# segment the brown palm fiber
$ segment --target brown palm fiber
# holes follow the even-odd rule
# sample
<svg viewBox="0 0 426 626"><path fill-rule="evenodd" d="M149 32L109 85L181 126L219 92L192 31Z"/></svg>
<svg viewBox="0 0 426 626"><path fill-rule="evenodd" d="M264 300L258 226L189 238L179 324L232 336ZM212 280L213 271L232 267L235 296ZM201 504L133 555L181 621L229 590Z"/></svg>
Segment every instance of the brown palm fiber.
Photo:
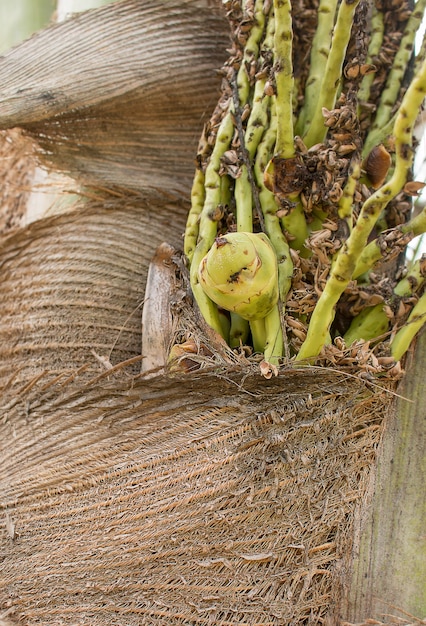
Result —
<svg viewBox="0 0 426 626"><path fill-rule="evenodd" d="M1 199L0 210L0 234L5 234L21 226L27 209L26 205L31 188L33 176L36 164L34 142L27 137L17 128L0 132L0 160L2 164L0 168L0 195Z"/></svg>
<svg viewBox="0 0 426 626"><path fill-rule="evenodd" d="M259 625L300 624L338 623L334 614L341 594L354 517L364 498L390 395L369 391L364 384L337 372L318 370L283 370L277 379L261 380L256 367L199 372L183 377L96 379L91 382L47 383L42 379L3 408L1 426L1 507L9 522L1 526L2 564L0 578L1 604L10 617L25 624L255 624Z"/></svg>

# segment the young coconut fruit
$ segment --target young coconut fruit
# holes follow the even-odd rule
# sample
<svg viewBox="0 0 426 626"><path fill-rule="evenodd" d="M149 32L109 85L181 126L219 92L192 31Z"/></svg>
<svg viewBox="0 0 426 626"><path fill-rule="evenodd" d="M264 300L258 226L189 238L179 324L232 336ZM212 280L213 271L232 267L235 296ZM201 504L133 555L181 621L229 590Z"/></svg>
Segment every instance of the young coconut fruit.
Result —
<svg viewBox="0 0 426 626"><path fill-rule="evenodd" d="M200 264L198 272L199 283L208 297L220 307L249 321L255 351L264 353L262 373L266 378L277 373L276 367L283 352L283 340L278 303L279 296L278 281L278 268L276 254L267 236L263 233L255 234L248 232L233 232L216 238L214 243Z"/></svg>
<svg viewBox="0 0 426 626"><path fill-rule="evenodd" d="M201 263L198 272L199 281L204 291L219 307L238 314L244 319L251 321L265 318L278 303L278 271L276 255L268 238L262 233L257 234L246 232L233 232L216 238L215 242Z"/></svg>

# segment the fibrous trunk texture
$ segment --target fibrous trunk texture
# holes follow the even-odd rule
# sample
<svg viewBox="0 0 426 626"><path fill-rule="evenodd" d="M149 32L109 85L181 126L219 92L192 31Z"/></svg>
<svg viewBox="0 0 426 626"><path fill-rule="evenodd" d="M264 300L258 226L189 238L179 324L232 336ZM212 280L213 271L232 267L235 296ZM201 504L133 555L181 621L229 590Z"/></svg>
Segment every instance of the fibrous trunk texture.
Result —
<svg viewBox="0 0 426 626"><path fill-rule="evenodd" d="M200 2L141 2L126 0L82 15L44 30L0 58L0 128L19 126L38 139L40 151L48 162L77 176L81 182L113 185L150 192L154 197L189 194L193 173L194 156L206 109L211 108L215 100L215 74L225 57L229 37L224 16L202 7Z"/></svg>
<svg viewBox="0 0 426 626"><path fill-rule="evenodd" d="M42 379L17 395L4 392L0 438L3 463L1 501L5 523L1 528L2 564L0 577L1 603L11 619L28 624L213 624L303 624L338 623L340 601L352 543L351 528L368 486L369 471L382 431L383 418L392 397L381 389L368 390L363 383L332 371L283 372L278 378L260 383L257 369L228 369L175 378L159 377L147 380L115 373L83 383L79 379L49 383Z"/></svg>

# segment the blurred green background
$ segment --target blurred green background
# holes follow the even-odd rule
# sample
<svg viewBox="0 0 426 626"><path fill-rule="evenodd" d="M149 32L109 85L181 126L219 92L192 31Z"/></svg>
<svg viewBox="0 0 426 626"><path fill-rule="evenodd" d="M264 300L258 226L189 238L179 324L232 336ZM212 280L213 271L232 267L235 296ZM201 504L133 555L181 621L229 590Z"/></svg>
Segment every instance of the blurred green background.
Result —
<svg viewBox="0 0 426 626"><path fill-rule="evenodd" d="M33 33L42 28L55 18L55 11L59 20L65 19L67 15L74 13L108 4L114 0L0 0L0 53L1 53L23 40L29 37Z"/></svg>

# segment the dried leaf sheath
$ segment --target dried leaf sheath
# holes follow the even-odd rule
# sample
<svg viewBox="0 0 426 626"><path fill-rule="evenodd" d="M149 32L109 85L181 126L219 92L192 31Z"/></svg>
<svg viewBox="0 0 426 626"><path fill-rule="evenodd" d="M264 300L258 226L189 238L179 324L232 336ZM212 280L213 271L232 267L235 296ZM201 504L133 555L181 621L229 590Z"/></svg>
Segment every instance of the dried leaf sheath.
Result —
<svg viewBox="0 0 426 626"><path fill-rule="evenodd" d="M77 205L72 212L38 221L6 238L0 245L0 387L10 379L23 384L49 370L51 376L74 372L78 367L85 367L88 375L105 371L97 356L115 364L133 357L140 358L131 371L140 372L141 330L141 312L149 262L167 229L169 240L178 244L184 224L184 218L176 218L170 225L170 214L184 215L184 207L170 204L155 207L155 215L149 215L153 208L134 196L130 199L123 196Z"/></svg>
<svg viewBox="0 0 426 626"><path fill-rule="evenodd" d="M260 395L257 369L216 370L178 378L155 377L148 380L123 377L110 381L104 378L85 385L82 397L80 381L47 385L43 378L20 398L29 411L23 414L21 402L10 408L0 426L1 479L6 477L0 501L15 526L15 542L1 524L2 566L0 573L0 607L11 597L9 605L29 626L86 623L96 626L151 624L157 626L213 623L237 626L242 624L305 625L309 616L318 623L327 616L332 617L341 592L341 558L352 542L348 528L364 495L375 447L380 437L382 416L390 396L367 391L359 381L348 381L343 374L325 371L285 372L271 381L263 381Z"/></svg>
<svg viewBox="0 0 426 626"><path fill-rule="evenodd" d="M82 15L41 32L0 58L0 128L21 126L37 138L45 157L56 167L69 171L85 181L138 189L162 190L166 194L187 194L191 184L194 155L204 113L215 101L216 70L223 62L228 41L227 26L223 16L194 2L139 2L127 0Z"/></svg>

